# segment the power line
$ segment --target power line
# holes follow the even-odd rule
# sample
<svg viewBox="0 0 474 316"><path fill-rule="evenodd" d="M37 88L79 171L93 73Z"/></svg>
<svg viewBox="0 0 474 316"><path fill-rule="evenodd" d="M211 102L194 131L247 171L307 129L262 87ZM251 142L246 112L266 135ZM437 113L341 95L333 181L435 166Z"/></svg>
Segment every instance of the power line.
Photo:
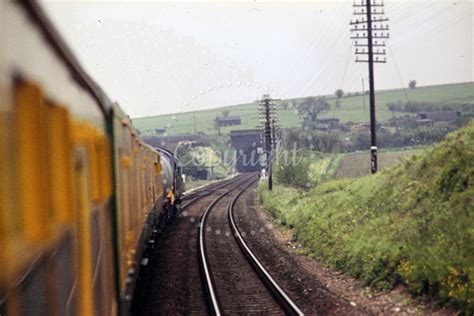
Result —
<svg viewBox="0 0 474 316"><path fill-rule="evenodd" d="M342 89L345 79L347 71L351 57L351 54L349 53L344 70L341 82L339 89ZM336 101L336 103L333 110L332 119L334 119L337 108L338 102L340 102L339 97ZM349 50L351 53L353 46L353 44L351 44L351 46ZM328 132L330 132L331 128L330 129L329 127Z"/></svg>
<svg viewBox="0 0 474 316"><path fill-rule="evenodd" d="M395 67L403 92L408 103L409 102L410 102L407 94L405 86L403 83L400 73L399 69L396 62L392 51L390 45L387 45Z"/></svg>

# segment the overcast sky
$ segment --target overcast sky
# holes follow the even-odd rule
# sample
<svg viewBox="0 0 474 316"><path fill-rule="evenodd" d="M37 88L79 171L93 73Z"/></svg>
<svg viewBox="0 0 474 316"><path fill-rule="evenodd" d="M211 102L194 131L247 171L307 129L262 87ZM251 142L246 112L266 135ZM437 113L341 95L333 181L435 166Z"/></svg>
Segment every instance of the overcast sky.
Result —
<svg viewBox="0 0 474 316"><path fill-rule="evenodd" d="M347 92L361 90L362 78L367 76L367 64L356 63L349 23L353 16L352 1L319 1L300 3L243 2L185 3L159 2L43 2L44 8L86 69L114 100L119 102L126 112L133 117L140 117L210 108L219 106L250 102L269 92L273 97L286 98L333 93L338 87ZM473 19L474 10L472 1L385 1L385 12L390 21L390 38L387 42L387 63L376 65L376 89L398 88L407 86L409 80L417 80L418 85L425 85L473 81L474 74Z"/></svg>

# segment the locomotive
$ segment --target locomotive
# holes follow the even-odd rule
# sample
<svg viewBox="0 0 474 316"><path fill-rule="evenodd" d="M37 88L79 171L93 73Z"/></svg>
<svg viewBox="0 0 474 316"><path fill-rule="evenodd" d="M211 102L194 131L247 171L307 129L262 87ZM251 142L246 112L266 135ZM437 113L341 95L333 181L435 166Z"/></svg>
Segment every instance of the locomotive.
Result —
<svg viewBox="0 0 474 316"><path fill-rule="evenodd" d="M37 3L32 1L18 2L0 0L0 315L107 315L128 314L139 270L154 235L176 212L184 189L179 161L167 150L153 148L142 141L127 115L104 92L83 69Z"/></svg>

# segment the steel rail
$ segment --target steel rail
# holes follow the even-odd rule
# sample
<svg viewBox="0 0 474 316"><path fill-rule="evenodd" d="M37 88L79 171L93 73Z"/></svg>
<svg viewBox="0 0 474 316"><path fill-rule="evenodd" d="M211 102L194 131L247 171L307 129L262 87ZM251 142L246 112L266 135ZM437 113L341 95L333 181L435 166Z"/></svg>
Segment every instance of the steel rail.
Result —
<svg viewBox="0 0 474 316"><path fill-rule="evenodd" d="M234 180L240 175L238 174L235 175L229 178L224 179L220 181L213 182L207 185L205 185L193 191L189 192L185 192L182 197L182 199L189 199L193 198L197 195L199 195L205 192L211 191L211 193L215 191L215 187L220 187L224 182L226 186L227 183L232 183L232 180Z"/></svg>
<svg viewBox="0 0 474 316"><path fill-rule="evenodd" d="M186 203L184 203L181 207L181 209L180 214L186 208L190 205L194 203L196 201L212 194L219 190L225 189L231 185L236 183L240 181L242 179L238 179L238 175L230 179L225 180L221 181L224 183L218 182L209 185L209 187L202 188L201 190L194 192L186 197Z"/></svg>
<svg viewBox="0 0 474 316"><path fill-rule="evenodd" d="M242 252L255 271L260 277L277 302L280 304L287 314L294 315L304 315L304 314L290 297L286 293L265 268L248 246L244 240L241 233L236 224L233 210L237 200L243 193L247 189L257 180L255 179L234 197L228 207L228 219L235 238Z"/></svg>
<svg viewBox="0 0 474 316"><path fill-rule="evenodd" d="M211 202L203 213L200 221L198 227L198 249L199 261L202 269L203 285L205 292L208 296L208 304L210 308L212 313L219 316L222 314L220 306L212 279L209 266L208 259L206 254L205 233L205 226L207 218L211 210L220 200L226 196L236 188L243 183L247 182L249 179L249 177L244 177L244 179L239 179L239 181L236 181L235 186L231 187L227 191L223 193Z"/></svg>

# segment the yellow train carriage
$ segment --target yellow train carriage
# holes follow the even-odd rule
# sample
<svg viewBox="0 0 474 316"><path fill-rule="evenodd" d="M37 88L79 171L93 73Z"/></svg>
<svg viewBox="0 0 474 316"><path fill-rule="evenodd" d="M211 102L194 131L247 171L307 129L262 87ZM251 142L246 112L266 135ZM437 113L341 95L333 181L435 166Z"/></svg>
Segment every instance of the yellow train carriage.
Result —
<svg viewBox="0 0 474 316"><path fill-rule="evenodd" d="M154 234L160 221L160 215L162 211L163 179L161 171L160 156L154 149L142 142L127 116L123 113L119 107L115 105L113 119L113 131L115 166L116 217L117 223L117 246L119 274L120 301L125 312L129 309L140 267L142 263L146 263L147 247L153 247Z"/></svg>
<svg viewBox="0 0 474 316"><path fill-rule="evenodd" d="M82 69L35 2L20 2L0 1L0 315L112 315L128 313L140 267L146 264L147 255L153 244L163 211L163 174L159 153L142 141L125 113L107 97Z"/></svg>
<svg viewBox="0 0 474 316"><path fill-rule="evenodd" d="M72 314L89 315L93 314L108 315L116 314L118 309L115 293L115 281L113 257L112 219L111 208L112 186L111 149L107 132L106 109L87 83L88 79L35 4L1 1L0 6L0 162L0 315L57 315Z"/></svg>

